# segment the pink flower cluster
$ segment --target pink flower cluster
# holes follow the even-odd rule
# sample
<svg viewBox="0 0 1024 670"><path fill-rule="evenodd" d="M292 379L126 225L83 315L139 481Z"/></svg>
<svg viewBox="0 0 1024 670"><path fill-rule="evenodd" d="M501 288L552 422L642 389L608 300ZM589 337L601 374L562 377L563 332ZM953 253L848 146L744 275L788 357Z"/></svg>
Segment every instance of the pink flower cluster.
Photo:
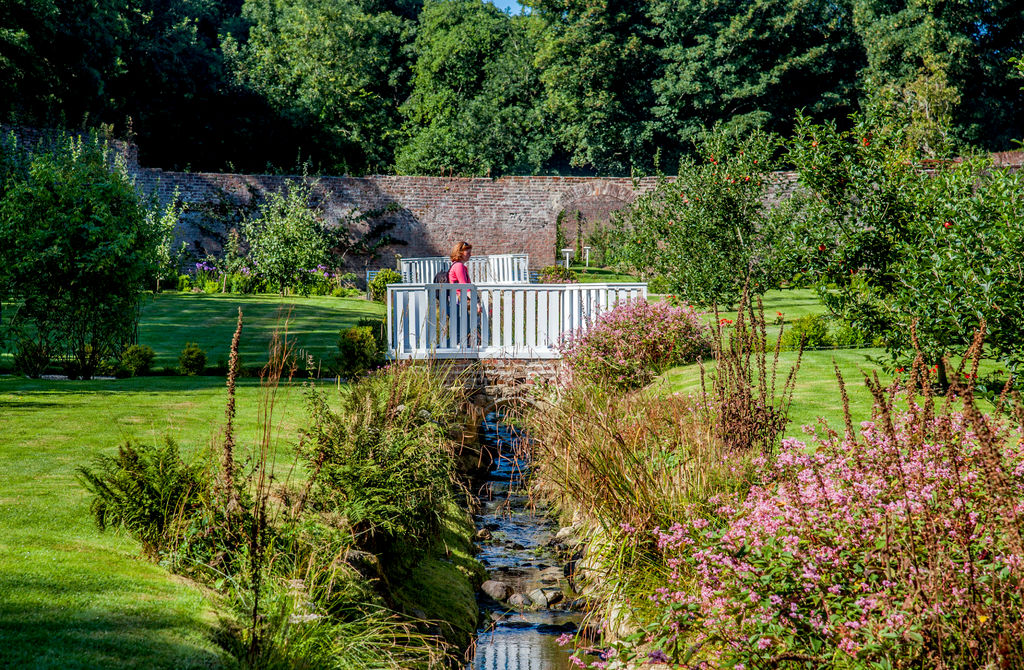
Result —
<svg viewBox="0 0 1024 670"><path fill-rule="evenodd" d="M685 520L655 534L670 575L668 583L651 596L664 610L663 629L710 650L707 662L716 667L769 667L779 655L824 660L844 657L865 666L918 667L1017 667L1024 659L1020 642L1024 617L1024 451L1019 430L1011 431L985 415L954 412L936 415L910 402L905 413L878 413L874 422L862 423L859 437L842 438L824 429L812 437L812 451L801 441L786 440L778 457L747 495L712 500L712 513L693 508Z"/></svg>
<svg viewBox="0 0 1024 670"><path fill-rule="evenodd" d="M600 315L592 325L566 337L559 347L571 382L595 383L613 389L639 388L649 383L659 373L672 366L710 355L709 328L692 308L675 307L663 302L652 303L641 300L625 302Z"/></svg>

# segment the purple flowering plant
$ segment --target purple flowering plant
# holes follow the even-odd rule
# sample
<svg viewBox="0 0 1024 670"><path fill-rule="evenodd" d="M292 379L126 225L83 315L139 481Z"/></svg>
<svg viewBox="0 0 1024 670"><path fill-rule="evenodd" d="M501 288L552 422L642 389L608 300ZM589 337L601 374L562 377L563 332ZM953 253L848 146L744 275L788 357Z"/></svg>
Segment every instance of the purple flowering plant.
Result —
<svg viewBox="0 0 1024 670"><path fill-rule="evenodd" d="M614 389L640 388L651 382L655 376L672 366L696 360L710 355L709 328L692 308L675 307L663 302L653 303L641 300L625 302L600 315L591 326L566 336L559 345L570 383L596 384Z"/></svg>
<svg viewBox="0 0 1024 670"><path fill-rule="evenodd" d="M747 491L718 495L712 506L682 510L675 523L654 532L668 580L648 596L661 610L660 620L631 642L641 648L671 649L675 661L707 667L788 667L782 661L825 667L1020 667L1024 662L1024 452L1021 441L1024 414L1018 411L1012 422L980 411L964 378L971 373L952 372L953 384L944 404L939 407L931 395L934 372L918 354L909 385L884 388L874 380L867 381L876 403L872 418L855 430L848 413L843 435L826 427L807 428L811 441L785 440L776 459L762 459L756 484Z"/></svg>

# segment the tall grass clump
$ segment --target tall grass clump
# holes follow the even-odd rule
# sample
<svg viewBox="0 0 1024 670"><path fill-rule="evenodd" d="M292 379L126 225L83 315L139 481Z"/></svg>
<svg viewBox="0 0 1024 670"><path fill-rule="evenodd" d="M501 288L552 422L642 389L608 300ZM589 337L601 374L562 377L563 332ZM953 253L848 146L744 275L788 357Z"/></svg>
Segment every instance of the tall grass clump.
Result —
<svg viewBox="0 0 1024 670"><path fill-rule="evenodd" d="M463 396L458 387L443 382L440 372L424 365L396 364L370 374L341 393L338 410L330 408L326 395L311 387L306 397L311 421L298 450L309 476L296 497L293 512L343 519L358 546L395 560L410 561L439 534L447 504L453 502L458 488L456 473L456 450L463 425Z"/></svg>
<svg viewBox="0 0 1024 670"><path fill-rule="evenodd" d="M597 317L593 324L567 336L560 345L564 367L573 384L593 384L615 390L626 390L644 386L669 367L698 360L710 353L708 328L692 309L639 300L623 303Z"/></svg>
<svg viewBox="0 0 1024 670"><path fill-rule="evenodd" d="M450 656L449 645L430 624L392 609L391 587L403 579L411 565L441 534L442 516L459 492L455 475L455 451L464 399L460 387L447 384L442 371L423 366L394 366L372 373L334 397L310 384L306 389L310 422L298 436L297 457L303 471L277 463L279 423L274 413L295 374L297 357L287 337L275 335L261 379L255 444L243 453L238 453L235 388L242 323L240 311L230 357L225 431L198 466L184 462L173 442L160 449L125 447L114 457L102 457L93 469L80 469L82 481L93 496L92 510L101 529L117 525L141 541L146 555L217 590L225 610L216 638L241 668L426 668L443 666Z"/></svg>
<svg viewBox="0 0 1024 670"><path fill-rule="evenodd" d="M809 442L786 439L777 458L762 463L750 491L723 492L712 510L694 506L682 509L675 522L654 534L663 562L673 567L665 582L649 594L661 609L660 620L633 639L619 659L637 658L639 648L671 662L703 667L969 668L1023 667L1024 663L1024 450L1021 443L1024 414L1002 419L981 411L966 380L974 377L981 354L980 331L967 358L972 370L946 368L951 387L941 405L931 393L939 374L918 354L909 378L884 387L873 377L865 380L876 401L871 420L854 427L848 409L842 433L823 426L812 432Z"/></svg>

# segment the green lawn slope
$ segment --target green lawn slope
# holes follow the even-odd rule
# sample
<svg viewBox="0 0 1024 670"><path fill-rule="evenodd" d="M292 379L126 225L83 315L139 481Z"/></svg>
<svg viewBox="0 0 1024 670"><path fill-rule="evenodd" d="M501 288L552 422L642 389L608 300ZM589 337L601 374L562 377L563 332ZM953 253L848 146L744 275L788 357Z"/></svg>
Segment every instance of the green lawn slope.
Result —
<svg viewBox="0 0 1024 670"><path fill-rule="evenodd" d="M110 381L47 381L0 375L0 668L202 668L219 666L224 658L210 637L216 618L208 595L159 566L139 559L139 544L110 532L99 534L90 517L86 494L76 481L75 468L129 440L152 443L170 436L186 449L196 453L219 441L227 392L223 377L148 377ZM149 298L143 309L138 340L155 348L158 366L175 366L178 353L187 341L195 341L208 352L211 364L227 355L240 304L245 316L241 355L246 365L261 364L273 330L288 314L288 332L297 345L319 357L333 352L339 330L363 316L382 315L382 306L362 300L164 293ZM291 443L303 414L301 384L296 382L279 391L276 416L277 470L282 478L290 473ZM238 391L238 448L243 455L256 444L258 380L242 379Z"/></svg>

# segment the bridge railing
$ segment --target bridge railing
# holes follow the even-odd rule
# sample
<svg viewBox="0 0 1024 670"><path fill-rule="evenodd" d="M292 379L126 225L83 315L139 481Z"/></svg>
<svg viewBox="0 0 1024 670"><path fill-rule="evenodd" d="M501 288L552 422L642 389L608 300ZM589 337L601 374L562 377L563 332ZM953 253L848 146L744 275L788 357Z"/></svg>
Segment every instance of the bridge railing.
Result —
<svg viewBox="0 0 1024 670"><path fill-rule="evenodd" d="M388 354L391 359L462 358L517 358L536 359L560 357L558 345L563 335L589 326L599 314L624 301L646 299L648 286L640 283L620 284L565 284L545 285L501 284L393 284L388 286L387 301Z"/></svg>
<svg viewBox="0 0 1024 670"><path fill-rule="evenodd" d="M472 279L477 283L483 284L502 283L529 283L529 256L525 254L502 254L486 256L471 257L466 265ZM400 259L399 269L405 283L430 283L438 272L446 270L450 267L450 259L443 257L425 257L423 258L406 258Z"/></svg>

